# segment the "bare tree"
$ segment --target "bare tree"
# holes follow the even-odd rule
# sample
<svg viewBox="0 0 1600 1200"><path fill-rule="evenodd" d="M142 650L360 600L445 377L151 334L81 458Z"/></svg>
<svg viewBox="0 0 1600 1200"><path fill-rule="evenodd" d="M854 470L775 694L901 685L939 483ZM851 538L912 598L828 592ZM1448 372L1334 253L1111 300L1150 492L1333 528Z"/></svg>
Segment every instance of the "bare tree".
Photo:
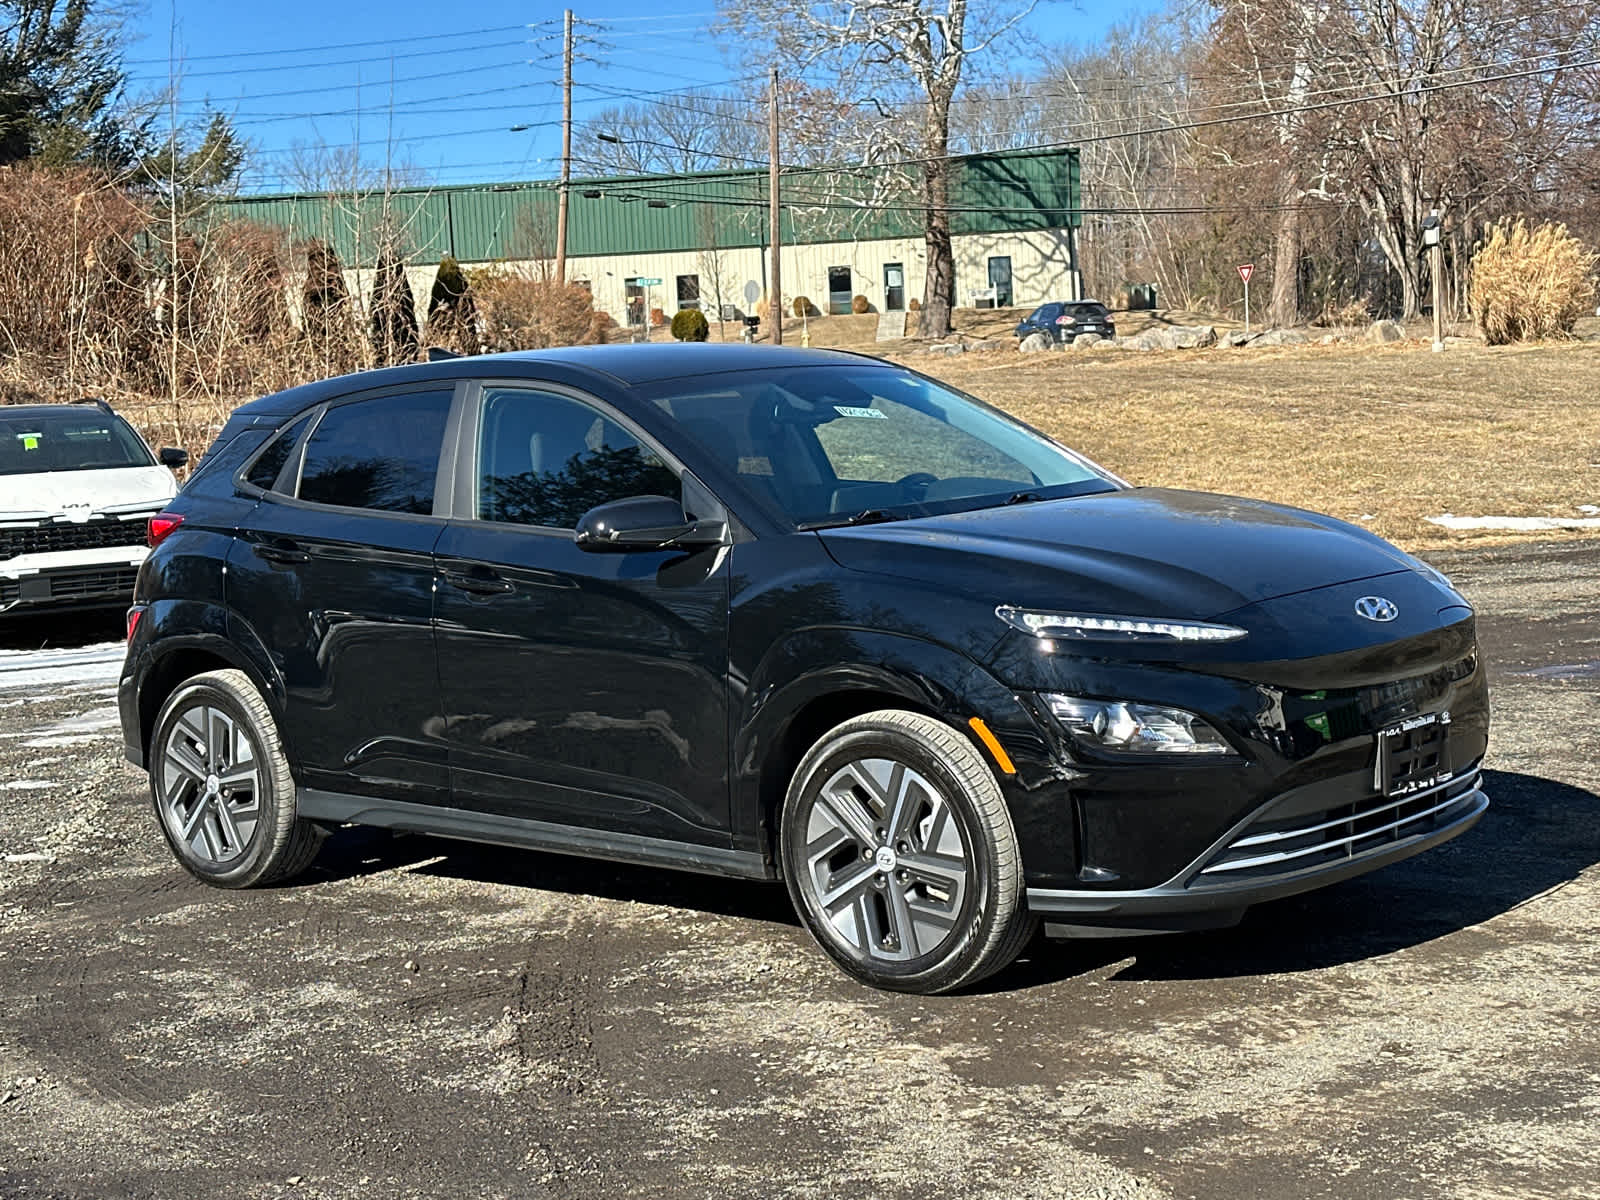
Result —
<svg viewBox="0 0 1600 1200"><path fill-rule="evenodd" d="M699 216L701 250L697 257L698 272L704 281L703 294L708 293L716 306L719 338L726 341L726 330L723 315L726 291L733 284L733 273L722 245L722 236L718 226L716 209L704 205Z"/></svg>
<svg viewBox="0 0 1600 1200"><path fill-rule="evenodd" d="M950 214L951 111L955 95L971 62L1009 34L1033 10L1033 1L972 7L968 0L828 0L779 0L774 5L726 8L728 26L750 38L766 38L803 78L825 75L834 91L876 108L880 120L841 124L835 136L835 156L870 164L909 158L917 161L927 258L926 281L920 325L922 337L936 340L951 333L950 312L956 297Z"/></svg>

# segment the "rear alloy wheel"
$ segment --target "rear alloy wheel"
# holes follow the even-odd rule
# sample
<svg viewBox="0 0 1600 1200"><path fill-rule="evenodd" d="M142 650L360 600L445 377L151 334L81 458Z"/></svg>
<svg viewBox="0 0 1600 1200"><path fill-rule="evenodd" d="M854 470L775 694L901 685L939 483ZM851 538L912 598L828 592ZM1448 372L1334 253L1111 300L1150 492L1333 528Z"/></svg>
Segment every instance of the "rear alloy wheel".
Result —
<svg viewBox="0 0 1600 1200"><path fill-rule="evenodd" d="M995 777L970 743L947 725L919 713L885 709L850 720L831 731L804 757L792 780L782 814L780 837L785 878L797 911L820 944L847 972L877 987L919 993L941 993L981 979L1012 962L1037 925L1026 911L1016 836Z"/></svg>
<svg viewBox="0 0 1600 1200"><path fill-rule="evenodd" d="M295 788L272 716L258 690L242 671L222 670L193 677L181 684L163 704L155 724L149 755L153 807L168 844L181 864L199 879L218 887L241 888L278 881L299 873L313 859L324 834L318 827L297 817Z"/></svg>

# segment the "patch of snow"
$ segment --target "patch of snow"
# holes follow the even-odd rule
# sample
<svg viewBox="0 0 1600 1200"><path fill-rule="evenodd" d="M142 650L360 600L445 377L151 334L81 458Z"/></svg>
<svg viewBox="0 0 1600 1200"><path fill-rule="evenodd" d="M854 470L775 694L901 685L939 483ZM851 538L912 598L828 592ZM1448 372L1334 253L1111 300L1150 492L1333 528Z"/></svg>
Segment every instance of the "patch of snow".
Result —
<svg viewBox="0 0 1600 1200"><path fill-rule="evenodd" d="M0 790L41 790L59 786L57 781L28 779L20 779L0 782Z"/></svg>
<svg viewBox="0 0 1600 1200"><path fill-rule="evenodd" d="M77 683L99 683L114 682L119 678L126 651L125 642L109 642L85 647L25 651L0 651L0 689L31 688L42 686L59 686Z"/></svg>
<svg viewBox="0 0 1600 1200"><path fill-rule="evenodd" d="M1492 530L1525 532L1542 531L1600 529L1600 516L1572 518L1495 516L1463 517L1448 513L1438 516L1426 517L1427 522L1453 530Z"/></svg>

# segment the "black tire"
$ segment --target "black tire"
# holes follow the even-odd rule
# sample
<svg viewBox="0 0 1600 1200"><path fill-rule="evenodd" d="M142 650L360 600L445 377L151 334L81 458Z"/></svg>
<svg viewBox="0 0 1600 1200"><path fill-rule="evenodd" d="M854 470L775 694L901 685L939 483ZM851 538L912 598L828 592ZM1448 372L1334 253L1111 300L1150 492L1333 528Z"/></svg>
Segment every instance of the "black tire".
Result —
<svg viewBox="0 0 1600 1200"><path fill-rule="evenodd" d="M148 753L152 804L159 825L177 861L199 880L218 888L240 889L283 881L303 871L315 857L326 831L298 817L295 786L271 712L247 674L229 668L199 675L183 681L163 703L155 722Z"/></svg>
<svg viewBox="0 0 1600 1200"><path fill-rule="evenodd" d="M847 973L877 988L924 994L944 993L976 982L1012 963L1035 932L1038 922L1026 909L1021 862L1011 817L992 771L966 738L937 719L909 711L880 710L850 720L829 731L804 757L791 780L781 815L779 835L784 876L795 909L816 941Z"/></svg>

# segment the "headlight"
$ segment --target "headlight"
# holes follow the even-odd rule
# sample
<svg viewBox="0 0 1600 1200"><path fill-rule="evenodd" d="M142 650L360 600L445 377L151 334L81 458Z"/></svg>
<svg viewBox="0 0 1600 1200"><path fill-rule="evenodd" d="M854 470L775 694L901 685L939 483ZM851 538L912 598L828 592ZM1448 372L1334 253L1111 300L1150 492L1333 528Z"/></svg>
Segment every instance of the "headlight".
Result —
<svg viewBox="0 0 1600 1200"><path fill-rule="evenodd" d="M1136 703L1082 699L1060 694L1047 694L1043 697L1055 718L1083 745L1097 750L1130 755L1161 754L1232 754L1232 748L1206 720L1182 709Z"/></svg>
<svg viewBox="0 0 1600 1200"><path fill-rule="evenodd" d="M1167 641L1186 642L1228 642L1246 637L1246 630L1235 626L1193 621L1128 618L1105 615L1024 610L1010 606L999 606L995 611L1000 619L1020 631L1040 638L1063 639Z"/></svg>

